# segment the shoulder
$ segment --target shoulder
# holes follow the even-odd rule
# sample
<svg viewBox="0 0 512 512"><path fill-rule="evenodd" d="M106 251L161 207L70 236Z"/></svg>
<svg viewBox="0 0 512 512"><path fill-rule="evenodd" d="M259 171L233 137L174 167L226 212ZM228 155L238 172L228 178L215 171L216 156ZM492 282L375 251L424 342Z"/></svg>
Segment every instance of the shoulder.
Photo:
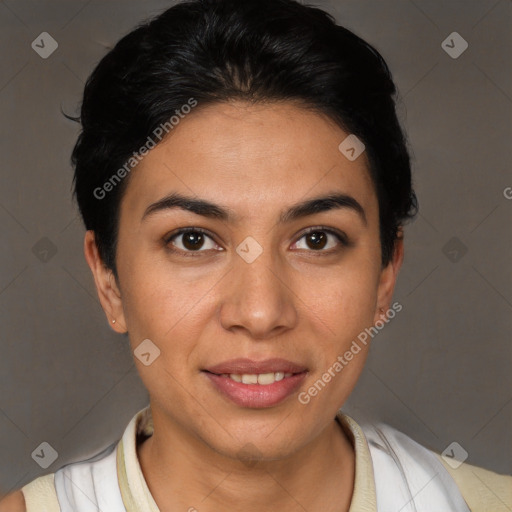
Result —
<svg viewBox="0 0 512 512"><path fill-rule="evenodd" d="M0 502L0 512L61 512L61 504L67 510L88 510L92 502L95 506L102 495L111 498L112 490L117 479L115 461L116 449L114 444L89 459L67 464L55 472L36 478L25 485L12 496L6 497L10 501ZM116 510L122 510L119 506Z"/></svg>
<svg viewBox="0 0 512 512"><path fill-rule="evenodd" d="M448 472L455 482L472 511L479 512L490 510L494 512L509 512L512 508L512 475L503 475L484 468L464 463L459 465L450 463L437 452L433 452L437 458L441 461Z"/></svg>
<svg viewBox="0 0 512 512"><path fill-rule="evenodd" d="M386 478L382 479L382 491L385 495L386 486L390 479L389 467L394 467L390 463L392 459L398 460L403 468L407 468L406 475L409 487L414 490L418 483L422 481L422 474L437 476L435 480L437 486L431 487L428 496L422 497L424 493L418 492L418 500L424 499L429 502L433 500L434 487L441 502L446 497L456 498L461 510L465 510L469 507L472 512L512 512L512 475L504 475L476 466L440 455L437 451L427 446L420 444L404 433L389 425L380 423L376 425L366 425L364 431L373 460L374 468L377 463L376 485L380 474L386 474Z"/></svg>
<svg viewBox="0 0 512 512"><path fill-rule="evenodd" d="M60 512L60 508L55 489L54 482L54 473L36 478L15 492L0 501L0 512L39 512L43 510L46 512Z"/></svg>
<svg viewBox="0 0 512 512"><path fill-rule="evenodd" d="M22 491L18 490L10 494L0 501L0 512L26 512L26 506L24 496Z"/></svg>

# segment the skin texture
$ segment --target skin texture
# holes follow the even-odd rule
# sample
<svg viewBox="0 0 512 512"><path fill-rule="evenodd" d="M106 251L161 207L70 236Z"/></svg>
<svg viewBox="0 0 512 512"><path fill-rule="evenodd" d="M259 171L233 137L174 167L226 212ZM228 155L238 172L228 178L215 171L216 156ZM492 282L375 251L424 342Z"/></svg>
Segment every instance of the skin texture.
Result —
<svg viewBox="0 0 512 512"><path fill-rule="evenodd" d="M21 490L17 490L3 498L0 502L0 512L26 512L26 506L23 494Z"/></svg>
<svg viewBox="0 0 512 512"><path fill-rule="evenodd" d="M388 310L403 255L402 241L398 241L392 262L382 269L380 251L378 205L365 154L350 162L337 148L348 134L324 116L292 103L251 105L237 102L196 107L132 172L121 206L117 256L118 280L103 266L90 231L85 236L85 256L93 273L101 302L114 331L128 332L132 351L148 337L162 352L149 367L135 359L140 376L149 393L156 433L139 447L139 460L150 490L161 510L189 510L191 506L202 512L238 509L247 511L345 511L349 508L354 480L354 451L334 417L353 389L364 366L369 346L364 347L306 406L299 402L296 393L276 406L256 410L237 406L216 391L201 369L234 358L245 357L260 361L278 356L306 366L309 372L299 391L307 390L351 345L361 331L383 317L378 309ZM148 206L175 191L228 207L237 217L232 222L208 218L179 209L160 211L141 219ZM351 195L364 209L366 222L351 208L338 208L279 225L279 214L297 202L335 192ZM169 235L185 227L203 228L209 232L200 251L187 249L182 235L169 242ZM321 226L344 232L351 243L347 247L330 233L323 249L314 247L304 230ZM250 265L236 253L236 247L250 235L264 250ZM241 460L241 450L252 461Z"/></svg>

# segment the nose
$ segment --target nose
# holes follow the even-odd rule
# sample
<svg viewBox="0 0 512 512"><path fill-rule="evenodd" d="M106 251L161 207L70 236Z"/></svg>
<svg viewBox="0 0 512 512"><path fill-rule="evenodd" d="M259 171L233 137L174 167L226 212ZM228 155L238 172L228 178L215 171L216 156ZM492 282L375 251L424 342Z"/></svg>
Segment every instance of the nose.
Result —
<svg viewBox="0 0 512 512"><path fill-rule="evenodd" d="M290 274L285 267L284 263L269 249L262 252L255 260L250 263L235 253L233 267L229 278L224 286L220 311L220 321L223 328L231 332L244 331L251 338L261 340L271 338L295 326L298 319L296 304L297 298L293 291L293 285L290 281Z"/></svg>

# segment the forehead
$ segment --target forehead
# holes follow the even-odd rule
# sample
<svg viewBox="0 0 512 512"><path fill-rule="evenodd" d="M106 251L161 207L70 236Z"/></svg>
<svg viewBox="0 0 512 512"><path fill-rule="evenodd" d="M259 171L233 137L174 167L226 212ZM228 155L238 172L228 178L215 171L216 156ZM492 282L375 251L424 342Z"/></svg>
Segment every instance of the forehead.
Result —
<svg viewBox="0 0 512 512"><path fill-rule="evenodd" d="M228 205L237 221L268 212L277 212L285 205L335 190L357 197L366 209L374 210L376 199L365 152L351 162L338 147L350 135L325 116L291 103L251 104L236 102L200 106L182 120L159 145L148 153L132 172L121 208L141 215L148 205L173 192L179 192L188 196L195 196Z"/></svg>

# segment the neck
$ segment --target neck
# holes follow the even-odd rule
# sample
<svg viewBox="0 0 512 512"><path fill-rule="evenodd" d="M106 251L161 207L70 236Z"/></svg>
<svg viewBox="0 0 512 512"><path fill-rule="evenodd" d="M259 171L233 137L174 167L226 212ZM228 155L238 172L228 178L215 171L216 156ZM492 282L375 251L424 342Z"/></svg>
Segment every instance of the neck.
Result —
<svg viewBox="0 0 512 512"><path fill-rule="evenodd" d="M163 418L154 416L154 434L138 447L138 458L148 487L160 510L184 510L192 512L211 512L235 507L245 512L268 511L348 512L354 487L355 457L353 446L339 423L335 420L311 442L286 459L245 463L219 454L186 432L182 432L175 424L171 427L163 422Z"/></svg>

